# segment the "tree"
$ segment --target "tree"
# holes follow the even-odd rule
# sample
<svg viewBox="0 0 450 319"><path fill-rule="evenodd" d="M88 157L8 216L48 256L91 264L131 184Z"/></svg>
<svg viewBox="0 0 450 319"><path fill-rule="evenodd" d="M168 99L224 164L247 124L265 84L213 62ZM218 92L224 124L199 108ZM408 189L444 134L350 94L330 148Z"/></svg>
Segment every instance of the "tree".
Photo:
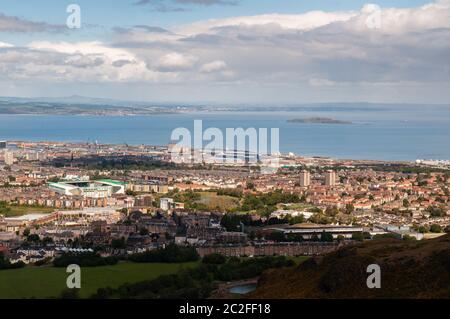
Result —
<svg viewBox="0 0 450 319"><path fill-rule="evenodd" d="M299 215L294 217L290 217L288 218L290 226L291 225L293 225L303 223L305 220L304 215L302 214Z"/></svg>
<svg viewBox="0 0 450 319"><path fill-rule="evenodd" d="M40 239L39 235L35 234L30 234L27 238L27 240L28 242L37 243L41 240Z"/></svg>
<svg viewBox="0 0 450 319"><path fill-rule="evenodd" d="M441 226L437 224L434 224L430 226L430 232L435 233L440 233L442 232L442 228Z"/></svg>
<svg viewBox="0 0 450 319"><path fill-rule="evenodd" d="M364 240L364 236L363 233L359 232L355 233L352 234L352 239L358 241L362 241Z"/></svg>
<svg viewBox="0 0 450 319"><path fill-rule="evenodd" d="M210 254L203 257L202 262L202 263L207 264L216 264L214 265L224 264L226 261L226 257L220 254L214 253L215 254Z"/></svg>
<svg viewBox="0 0 450 319"><path fill-rule="evenodd" d="M383 234L377 234L373 236L373 238L374 240L381 239L389 238L394 239L399 239L399 235L392 233L385 233Z"/></svg>
<svg viewBox="0 0 450 319"><path fill-rule="evenodd" d="M240 216L236 214L226 214L222 217L221 221L221 225L228 231L240 231L241 216Z"/></svg>
<svg viewBox="0 0 450 319"><path fill-rule="evenodd" d="M3 269L12 269L23 268L25 265L25 263L21 261L17 262L13 264L10 263L9 259L6 258L2 252L0 252L0 270Z"/></svg>
<svg viewBox="0 0 450 319"><path fill-rule="evenodd" d="M123 237L119 239L113 239L111 242L111 244L112 248L117 249L122 249L126 248L126 241L124 237Z"/></svg>
<svg viewBox="0 0 450 319"><path fill-rule="evenodd" d="M23 236L26 237L28 237L30 234L30 230L31 229L27 228L23 231Z"/></svg>
<svg viewBox="0 0 450 319"><path fill-rule="evenodd" d="M252 190L256 189L255 188L255 186L253 182L247 182L246 184L246 188Z"/></svg>
<svg viewBox="0 0 450 319"><path fill-rule="evenodd" d="M352 204L346 204L346 206L345 210L347 214L349 214L353 212L354 210L354 205Z"/></svg>
<svg viewBox="0 0 450 319"><path fill-rule="evenodd" d="M416 238L413 236L411 236L407 234L405 234L402 239L406 241L416 241Z"/></svg>
<svg viewBox="0 0 450 319"><path fill-rule="evenodd" d="M339 212L340 211L336 208L338 207L327 207L325 211L325 214L330 217L335 217Z"/></svg>
<svg viewBox="0 0 450 319"><path fill-rule="evenodd" d="M62 291L59 297L61 298L59 299L79 299L79 289L66 289Z"/></svg>
<svg viewBox="0 0 450 319"><path fill-rule="evenodd" d="M330 224L332 221L332 219L320 213L317 213L315 214L309 218L309 221L313 223L327 225L325 224Z"/></svg>
<svg viewBox="0 0 450 319"><path fill-rule="evenodd" d="M372 237L370 233L371 232L363 232L362 235L363 233L363 238L366 239L371 239Z"/></svg>
<svg viewBox="0 0 450 319"><path fill-rule="evenodd" d="M54 241L53 240L51 237L44 237L42 241L42 244L45 246L52 244L53 244Z"/></svg>
<svg viewBox="0 0 450 319"><path fill-rule="evenodd" d="M431 217L442 217L446 215L446 213L445 209L441 207L431 206L427 208L427 210L430 214Z"/></svg>
<svg viewBox="0 0 450 319"><path fill-rule="evenodd" d="M279 231L275 231L270 233L265 236L266 240L271 240L279 242L285 241L285 234L283 232Z"/></svg>
<svg viewBox="0 0 450 319"><path fill-rule="evenodd" d="M407 208L407 206L408 208L410 204L409 203L408 199L404 198L406 199L403 199L403 207Z"/></svg>
<svg viewBox="0 0 450 319"><path fill-rule="evenodd" d="M48 182L53 183L58 183L60 181L59 177L55 177L57 176L53 177L52 177L47 180Z"/></svg>
<svg viewBox="0 0 450 319"><path fill-rule="evenodd" d="M137 195L136 194L134 191L130 190L126 190L126 195L133 196Z"/></svg>
<svg viewBox="0 0 450 319"><path fill-rule="evenodd" d="M303 236L302 236L298 234L296 234L290 233L289 235L288 233L286 237L287 241L292 242L302 242L303 240Z"/></svg>
<svg viewBox="0 0 450 319"><path fill-rule="evenodd" d="M333 240L333 235L330 233L326 233L328 232L323 231L321 235L321 236L320 240L323 242L332 242Z"/></svg>
<svg viewBox="0 0 450 319"><path fill-rule="evenodd" d="M148 251L141 253L133 254L128 256L128 259L134 262L150 263L153 262L176 263L182 262L195 261L199 259L199 255L194 247L184 247L178 246L174 244L170 244L164 248L159 248L155 250Z"/></svg>
<svg viewBox="0 0 450 319"><path fill-rule="evenodd" d="M0 269L8 268L6 267L9 266L9 260L5 257L3 253L0 253Z"/></svg>
<svg viewBox="0 0 450 319"><path fill-rule="evenodd" d="M418 228L418 232L422 233L426 233L429 232L428 228L424 226L419 226Z"/></svg>

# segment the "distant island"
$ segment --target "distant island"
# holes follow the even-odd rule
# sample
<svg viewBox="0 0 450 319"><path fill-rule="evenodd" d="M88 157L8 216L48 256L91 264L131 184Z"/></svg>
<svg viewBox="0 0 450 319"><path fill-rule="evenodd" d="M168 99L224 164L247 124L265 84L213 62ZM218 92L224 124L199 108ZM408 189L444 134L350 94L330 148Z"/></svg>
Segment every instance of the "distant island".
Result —
<svg viewBox="0 0 450 319"><path fill-rule="evenodd" d="M291 119L286 122L291 123L311 124L352 124L352 122L348 121L336 120L336 119L321 117L310 117L312 118L295 119Z"/></svg>

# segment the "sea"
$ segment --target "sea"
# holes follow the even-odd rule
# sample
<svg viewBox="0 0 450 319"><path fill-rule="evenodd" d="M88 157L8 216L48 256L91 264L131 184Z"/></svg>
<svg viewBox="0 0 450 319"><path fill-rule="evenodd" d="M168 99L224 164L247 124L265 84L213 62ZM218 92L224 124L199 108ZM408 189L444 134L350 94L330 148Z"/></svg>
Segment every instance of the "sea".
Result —
<svg viewBox="0 0 450 319"><path fill-rule="evenodd" d="M113 144L124 143L132 145L165 145L170 142L172 131L177 128L186 128L193 132L194 120L203 120L203 130L212 127L220 128L224 133L226 128L279 128L279 148L282 153L293 153L304 156L320 156L344 159L357 159L403 161L414 161L418 159L429 159L450 160L450 107L432 105L428 106L414 106L353 107L332 106L322 107L300 108L294 111L267 111L250 111L238 110L234 111L167 114L159 114L144 116L93 116L67 115L0 115L0 140L51 141L82 142ZM351 124L291 123L287 120L322 117L351 122Z"/></svg>

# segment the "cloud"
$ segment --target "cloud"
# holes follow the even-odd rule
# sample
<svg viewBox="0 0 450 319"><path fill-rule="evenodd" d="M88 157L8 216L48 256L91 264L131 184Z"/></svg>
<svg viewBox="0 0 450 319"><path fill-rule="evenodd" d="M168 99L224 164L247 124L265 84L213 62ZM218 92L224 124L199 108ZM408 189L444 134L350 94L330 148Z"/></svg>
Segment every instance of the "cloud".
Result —
<svg viewBox="0 0 450 319"><path fill-rule="evenodd" d="M155 26L139 25L137 25L133 28L142 29L148 32L161 33L168 33L171 32L163 28Z"/></svg>
<svg viewBox="0 0 450 319"><path fill-rule="evenodd" d="M112 64L114 67L118 67L119 68L126 65L134 63L134 61L126 60L117 60L112 63Z"/></svg>
<svg viewBox="0 0 450 319"><path fill-rule="evenodd" d="M300 96L308 96L315 92L318 99L326 97L325 91L337 99L356 98L363 99L367 96L383 97L400 92L410 92L402 97L415 97L426 90L428 97L444 100L450 96L431 94L431 88L450 87L450 1L445 0L413 8L382 8L380 12L381 28L369 28L367 20L373 12L368 5L359 10L329 12L315 11L297 14L269 14L208 20L177 26L169 30L155 26L139 25L114 29L110 41L67 42L35 41L23 47L13 47L0 44L0 76L4 79L27 81L38 80L42 83L46 81L105 83L149 83L173 88L169 96L175 96L181 86L190 88L198 94L220 92L221 96L244 96L233 92L249 93L249 97L260 97L259 92L272 93L274 98L298 100Z"/></svg>
<svg viewBox="0 0 450 319"><path fill-rule="evenodd" d="M74 55L69 57L65 60L65 64L80 68L91 68L96 67L101 65L105 62L101 56L79 55Z"/></svg>
<svg viewBox="0 0 450 319"><path fill-rule="evenodd" d="M206 73L211 73L225 70L227 66L225 62L221 60L218 60L203 64L200 69L201 72Z"/></svg>
<svg viewBox="0 0 450 319"><path fill-rule="evenodd" d="M202 6L223 5L237 5L239 1L231 0L141 0L134 3L137 5L147 5L151 6L154 11L163 12L180 12L187 11L189 6L194 5Z"/></svg>
<svg viewBox="0 0 450 319"><path fill-rule="evenodd" d="M8 43L2 42L0 42L0 48L8 48L13 47L13 45Z"/></svg>
<svg viewBox="0 0 450 319"><path fill-rule="evenodd" d="M240 28L270 25L285 29L302 30L309 30L313 29L336 22L347 21L359 14L356 12L333 12L313 11L302 14L268 14L252 16L248 16L234 17L222 19L213 19L189 24L178 28L177 31L182 31L188 35L193 35L201 33L210 33L218 29L226 27L235 27Z"/></svg>
<svg viewBox="0 0 450 319"><path fill-rule="evenodd" d="M109 47L101 42L76 42L72 43L40 41L31 43L24 47L8 47L0 48L0 81L13 80L22 83L46 83L50 84L59 83L104 83L115 83L145 81L160 83L171 82L177 80L177 74L168 74L148 69L145 61L139 58L134 54L125 50Z"/></svg>
<svg viewBox="0 0 450 319"><path fill-rule="evenodd" d="M141 0L135 3L138 5L154 5L164 3L168 3L172 2L172 3L188 5L188 4L201 5L207 6L214 5L236 5L238 1L228 0Z"/></svg>
<svg viewBox="0 0 450 319"><path fill-rule="evenodd" d="M113 48L107 45L100 41L80 42L67 42L63 41L59 42L41 41L35 41L28 44L29 48L38 50L43 51L50 51L68 54L98 55L104 56L106 58L112 60L117 60L126 59L130 60L134 58L134 54L124 49L118 48Z"/></svg>
<svg viewBox="0 0 450 319"><path fill-rule="evenodd" d="M209 52L208 57L220 58L227 61L237 71L239 80L278 85L290 82L331 85L340 83L383 83L387 81L450 81L448 58L450 54L450 7L443 1L437 4L432 4L410 9L381 9L382 28L378 29L369 28L366 22L371 11L366 6L359 11L326 13L317 11L296 15L275 14L204 21L181 27L175 31L186 34L182 47L195 51Z"/></svg>
<svg viewBox="0 0 450 319"><path fill-rule="evenodd" d="M11 16L8 16L0 12L0 32L26 33L41 32L63 32L67 31L67 27L64 25L56 25L50 24L43 22L34 22Z"/></svg>
<svg viewBox="0 0 450 319"><path fill-rule="evenodd" d="M163 28L155 26L141 25L136 25L130 28L116 27L112 30L118 34L128 34L132 33L137 30L142 30L149 33L169 33L171 32Z"/></svg>
<svg viewBox="0 0 450 319"><path fill-rule="evenodd" d="M197 60L197 58L190 56L185 55L174 52L165 55L160 58L158 62L156 68L157 66L158 71L165 72L183 71L192 68Z"/></svg>

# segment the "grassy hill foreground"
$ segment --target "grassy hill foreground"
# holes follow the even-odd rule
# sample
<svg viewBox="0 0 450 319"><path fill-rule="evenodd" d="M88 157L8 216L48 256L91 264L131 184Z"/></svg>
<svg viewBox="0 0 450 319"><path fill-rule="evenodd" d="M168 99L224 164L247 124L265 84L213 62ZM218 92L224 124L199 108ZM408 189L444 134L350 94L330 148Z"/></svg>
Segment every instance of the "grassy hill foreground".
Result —
<svg viewBox="0 0 450 319"><path fill-rule="evenodd" d="M268 270L260 278L257 289L247 297L253 298L299 299L308 298L440 298L450 299L450 234L438 238L420 241L408 241L392 239L385 239L375 240L352 246L348 246L325 256L312 258L291 269L275 270ZM366 282L368 275L366 267L371 264L379 264L381 271L381 289L368 289Z"/></svg>
<svg viewBox="0 0 450 319"><path fill-rule="evenodd" d="M81 269L81 282L80 297L87 298L96 292L98 288L103 288L107 287L116 288L125 283L133 283L145 280L153 279L161 275L173 274L186 267L193 267L199 263L195 262L183 263L136 263L122 262L116 265L96 267L85 267ZM66 279L68 275L65 268L59 268L48 266L41 267L27 267L19 269L7 270L0 271L0 299L35 298L47 298L58 297L63 290L66 289Z"/></svg>

